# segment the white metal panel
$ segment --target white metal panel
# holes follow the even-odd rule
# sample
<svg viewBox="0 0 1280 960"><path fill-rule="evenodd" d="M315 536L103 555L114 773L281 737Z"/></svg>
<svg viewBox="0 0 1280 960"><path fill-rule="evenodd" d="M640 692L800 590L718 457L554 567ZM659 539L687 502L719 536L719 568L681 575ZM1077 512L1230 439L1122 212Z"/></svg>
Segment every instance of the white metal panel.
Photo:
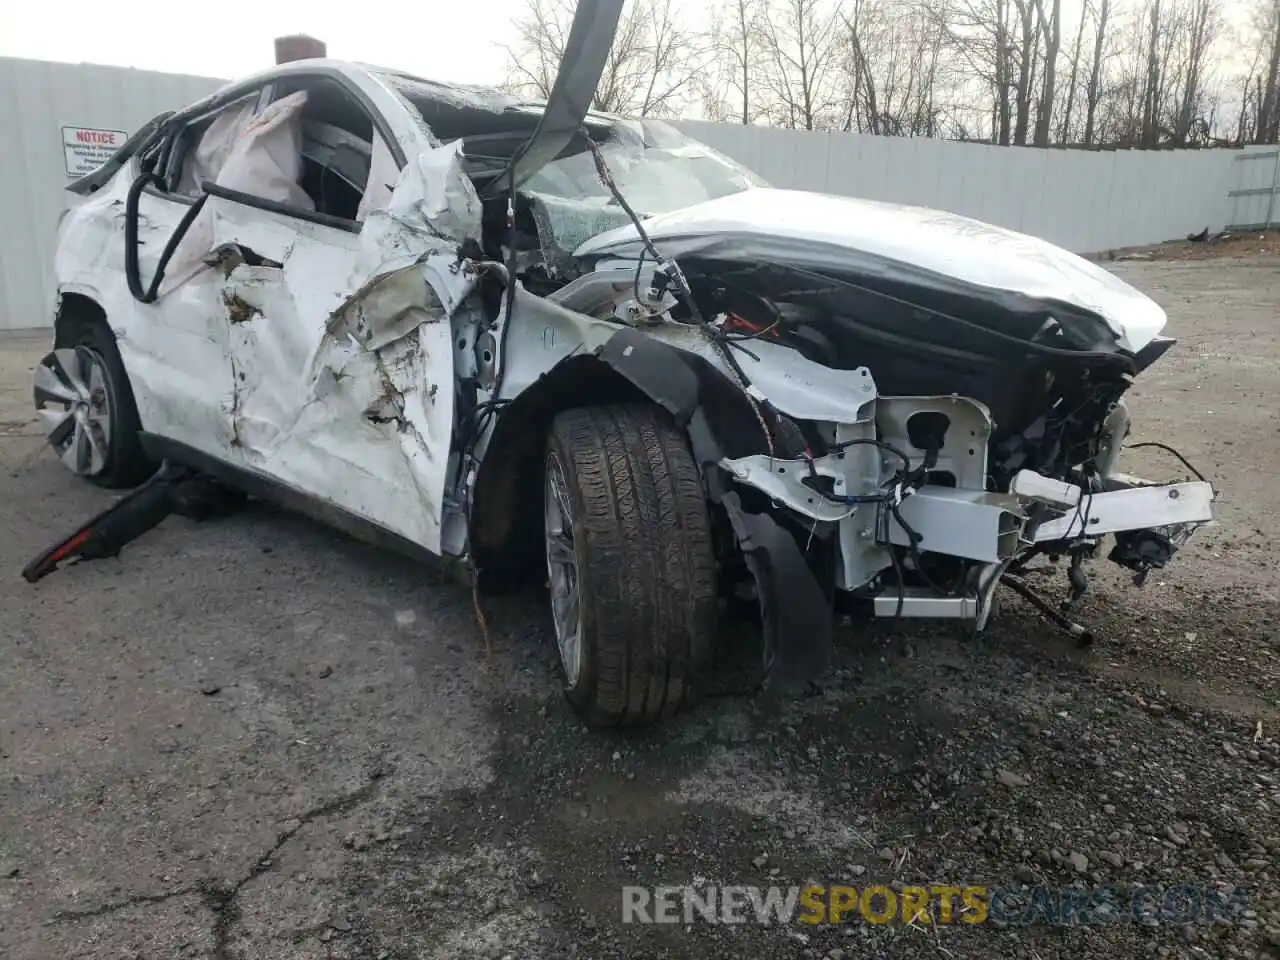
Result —
<svg viewBox="0 0 1280 960"><path fill-rule="evenodd" d="M1280 147L1273 145L1258 145L1246 148L1237 155L1226 190L1230 224L1252 227L1267 223L1269 214L1273 225L1280 217L1280 193L1273 200L1272 189L1280 186Z"/></svg>
<svg viewBox="0 0 1280 960"><path fill-rule="evenodd" d="M65 185L72 179L65 174L61 126L76 126L132 132L161 110L180 108L219 87L223 80L83 64L68 64L0 57L0 128L6 132L0 140L0 203L5 229L0 244L0 329L50 326L52 267L57 221L66 204Z"/></svg>
<svg viewBox="0 0 1280 960"><path fill-rule="evenodd" d="M935 207L1043 237L1077 252L1088 253L1177 239L1206 227L1217 230L1250 214L1256 223L1265 217L1265 200L1227 199L1227 192L1239 186L1268 186L1272 169L1270 162L1234 163L1242 151L1222 149L1170 151L1037 149L914 138L891 138L839 132L821 134L683 120L675 125L756 170L777 186ZM1263 182L1236 182L1246 175Z"/></svg>

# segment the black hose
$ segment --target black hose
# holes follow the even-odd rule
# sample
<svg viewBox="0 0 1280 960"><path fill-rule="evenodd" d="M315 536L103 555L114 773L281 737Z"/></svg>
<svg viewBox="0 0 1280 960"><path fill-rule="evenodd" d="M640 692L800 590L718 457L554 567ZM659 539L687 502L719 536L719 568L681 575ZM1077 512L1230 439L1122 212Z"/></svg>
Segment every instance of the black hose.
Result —
<svg viewBox="0 0 1280 960"><path fill-rule="evenodd" d="M1006 573L1000 580L1007 586L1037 609L1045 618L1059 627L1075 639L1080 646L1087 646L1092 644L1094 637L1088 629L1070 619L1038 595L1023 581Z"/></svg>
<svg viewBox="0 0 1280 960"><path fill-rule="evenodd" d="M1135 449L1147 447L1152 447L1160 449L1172 454L1194 475L1202 482L1207 482L1203 474L1194 467L1181 453L1171 446L1163 443L1151 441L1126 445L1126 449Z"/></svg>
<svg viewBox="0 0 1280 960"><path fill-rule="evenodd" d="M180 221L164 247L149 286L143 291L138 254L138 207L141 193L150 184L163 184L162 179L152 171L144 171L131 183L126 199L124 231L125 235L125 271L127 284L131 294L138 302L149 304L155 301L168 264L182 239L207 200L208 194L203 192L191 206Z"/></svg>
<svg viewBox="0 0 1280 960"><path fill-rule="evenodd" d="M886 441L868 438L855 438L834 443L829 446L829 453L837 453L854 446L863 445L875 446L896 456L902 461L904 476L910 472L910 461L907 455L894 445Z"/></svg>

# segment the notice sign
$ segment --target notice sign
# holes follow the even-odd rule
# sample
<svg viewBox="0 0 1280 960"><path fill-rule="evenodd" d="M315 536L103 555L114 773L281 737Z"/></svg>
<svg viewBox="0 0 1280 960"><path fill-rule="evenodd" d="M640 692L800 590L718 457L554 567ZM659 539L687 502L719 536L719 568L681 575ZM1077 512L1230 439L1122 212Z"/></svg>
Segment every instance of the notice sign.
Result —
<svg viewBox="0 0 1280 960"><path fill-rule="evenodd" d="M105 129L63 126L61 130L64 150L65 170L68 176L81 177L93 171L111 156L129 137L125 131Z"/></svg>

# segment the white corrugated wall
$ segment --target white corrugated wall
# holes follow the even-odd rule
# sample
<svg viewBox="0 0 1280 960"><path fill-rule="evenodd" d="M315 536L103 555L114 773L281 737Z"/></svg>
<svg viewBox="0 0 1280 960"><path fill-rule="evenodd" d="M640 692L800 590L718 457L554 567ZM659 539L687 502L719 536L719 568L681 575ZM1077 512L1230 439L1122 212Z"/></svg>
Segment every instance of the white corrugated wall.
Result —
<svg viewBox="0 0 1280 960"><path fill-rule="evenodd" d="M83 64L68 64L0 57L0 329L50 326L51 274L57 219L65 205L64 185L72 179L65 174L61 127L70 125L132 132L158 113L186 105L222 85L223 80Z"/></svg>
<svg viewBox="0 0 1280 960"><path fill-rule="evenodd" d="M761 173L775 185L930 206L963 214L1045 238L1081 253L1176 239L1207 227L1218 229L1266 206L1264 197L1228 199L1231 189L1271 182L1273 164L1236 162L1240 151L1085 151L995 147L982 144L787 130L685 121L678 126ZM48 326L55 224L64 204L65 171L60 127L76 126L133 131L158 112L186 105L221 85L220 80L109 67L0 58L0 329Z"/></svg>
<svg viewBox="0 0 1280 960"><path fill-rule="evenodd" d="M1229 223L1250 226L1265 224L1269 218L1273 224L1280 216L1280 195L1273 197L1273 192L1280 183L1280 148L1275 145L1259 145L1247 147L1238 153L1234 163L1235 170L1229 202Z"/></svg>
<svg viewBox="0 0 1280 960"><path fill-rule="evenodd" d="M775 186L820 191L943 209L1044 238L1077 252L1088 253L1179 238L1206 228L1219 229L1233 221L1227 195L1239 174L1236 150L1136 151L1098 151L1002 147L918 138L890 138L838 132L809 132L684 121L678 127L760 173Z"/></svg>

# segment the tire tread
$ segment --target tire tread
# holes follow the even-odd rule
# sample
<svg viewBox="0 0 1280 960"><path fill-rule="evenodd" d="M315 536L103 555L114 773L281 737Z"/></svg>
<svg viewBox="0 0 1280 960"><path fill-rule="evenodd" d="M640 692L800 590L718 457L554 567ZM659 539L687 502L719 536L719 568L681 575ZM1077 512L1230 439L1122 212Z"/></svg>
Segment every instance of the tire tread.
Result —
<svg viewBox="0 0 1280 960"><path fill-rule="evenodd" d="M596 724L629 726L651 723L674 713L695 699L697 674L709 661L716 621L716 580L707 507L698 470L683 435L658 407L644 405L575 408L561 413L553 425L550 442L563 461L574 504L584 622L585 664L578 690L569 690L570 698Z"/></svg>

